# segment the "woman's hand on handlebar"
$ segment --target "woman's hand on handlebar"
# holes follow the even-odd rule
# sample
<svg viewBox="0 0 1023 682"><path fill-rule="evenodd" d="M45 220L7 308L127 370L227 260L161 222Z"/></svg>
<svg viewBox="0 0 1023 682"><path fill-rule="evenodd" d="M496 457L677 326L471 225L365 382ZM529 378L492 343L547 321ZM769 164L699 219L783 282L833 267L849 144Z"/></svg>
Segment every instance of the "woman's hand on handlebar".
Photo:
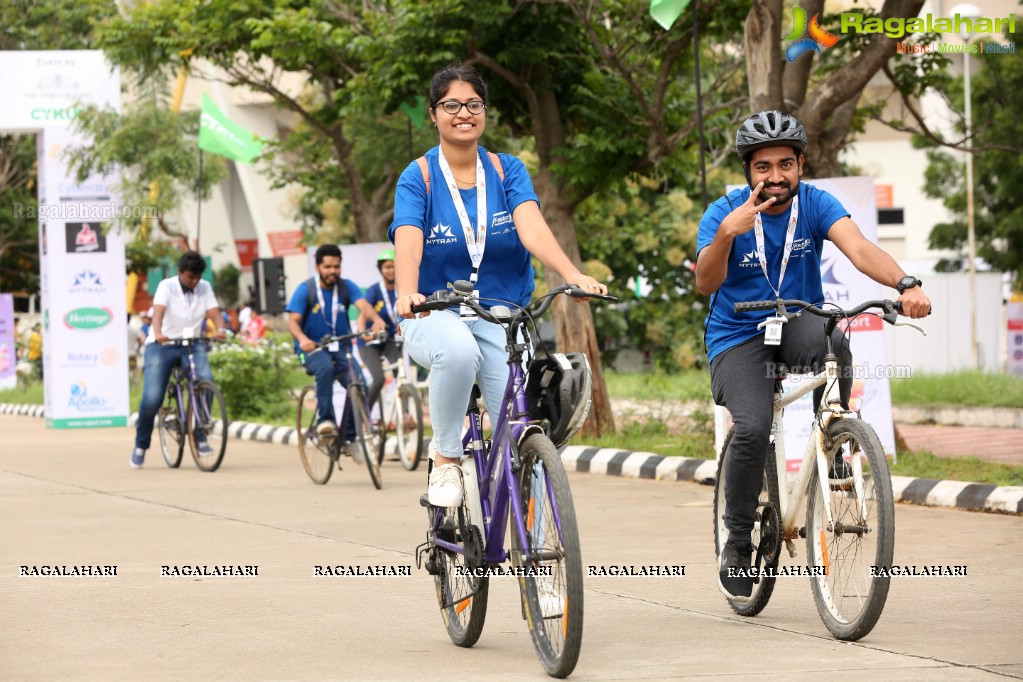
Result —
<svg viewBox="0 0 1023 682"><path fill-rule="evenodd" d="M577 287L587 292L591 292L596 295L607 295L608 291L606 285L602 284L592 277L584 275L581 275L575 278ZM584 303L588 299L582 298L575 298L577 303Z"/></svg>
<svg viewBox="0 0 1023 682"><path fill-rule="evenodd" d="M414 305L420 304L426 301L426 297L419 292L403 296L397 299L396 304L396 309L399 315L405 319L413 319L418 316L410 309ZM418 317L423 317L428 316L431 312L428 311L419 313Z"/></svg>

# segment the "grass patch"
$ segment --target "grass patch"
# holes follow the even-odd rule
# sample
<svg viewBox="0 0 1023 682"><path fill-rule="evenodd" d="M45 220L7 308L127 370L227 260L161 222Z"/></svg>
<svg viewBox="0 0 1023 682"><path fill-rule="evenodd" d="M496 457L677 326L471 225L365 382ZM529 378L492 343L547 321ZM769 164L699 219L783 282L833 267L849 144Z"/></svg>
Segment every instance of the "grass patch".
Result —
<svg viewBox="0 0 1023 682"><path fill-rule="evenodd" d="M947 374L935 374L917 373L906 379L894 379L890 381L892 403L900 405L941 406L1002 407L1023 408L1023 378L1002 374L995 374L976 371L961 371Z"/></svg>
<svg viewBox="0 0 1023 682"><path fill-rule="evenodd" d="M40 381L23 387L21 386L10 389L0 390L0 403L23 404L40 405L44 404L44 396L43 385Z"/></svg>
<svg viewBox="0 0 1023 682"><path fill-rule="evenodd" d="M713 429L672 430L662 421L628 423L622 426L617 433L596 438L576 436L569 443L601 448L612 448L648 452L668 456L681 456L702 459L714 459Z"/></svg>
<svg viewBox="0 0 1023 682"><path fill-rule="evenodd" d="M701 400L709 400L711 395L709 372L704 370L694 370L671 374L659 372L647 373L604 372L609 395L615 398L621 398L651 400L676 400L680 401Z"/></svg>
<svg viewBox="0 0 1023 682"><path fill-rule="evenodd" d="M1023 466L1001 464L985 461L975 457L939 457L924 449L915 451L899 451L896 462L891 469L892 475L927 478L931 479L983 483L1004 486L1023 486Z"/></svg>

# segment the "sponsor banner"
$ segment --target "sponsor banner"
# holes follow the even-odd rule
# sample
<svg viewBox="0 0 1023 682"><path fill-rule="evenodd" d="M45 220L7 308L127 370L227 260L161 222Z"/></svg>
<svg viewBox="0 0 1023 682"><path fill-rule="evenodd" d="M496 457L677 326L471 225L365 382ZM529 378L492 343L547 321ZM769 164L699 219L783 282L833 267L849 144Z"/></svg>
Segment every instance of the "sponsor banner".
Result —
<svg viewBox="0 0 1023 682"><path fill-rule="evenodd" d="M1007 306L1007 373L1023 377L1023 302L1009 302Z"/></svg>
<svg viewBox="0 0 1023 682"><path fill-rule="evenodd" d="M128 419L125 415L120 417L92 418L75 418L57 419L47 418L45 421L48 428L62 429L81 428L92 428L123 427L128 426Z"/></svg>
<svg viewBox="0 0 1023 682"><path fill-rule="evenodd" d="M258 239L243 239L245 240L236 239L235 242L240 265L240 269L244 272L252 272L253 266L253 260L258 257Z"/></svg>
<svg viewBox="0 0 1023 682"><path fill-rule="evenodd" d="M0 52L0 73L4 74L4 106L0 108L0 129L15 130L36 130L45 128L70 126L83 104L109 105L118 108L120 100L120 81L118 73L98 50L46 51L11 50Z"/></svg>
<svg viewBox="0 0 1023 682"><path fill-rule="evenodd" d="M105 223L70 222L65 224L66 246L66 252L70 254L95 253L106 253L106 238L103 232L106 228Z"/></svg>
<svg viewBox="0 0 1023 682"><path fill-rule="evenodd" d="M15 387L17 383L16 370L17 358L15 340L15 332L13 310L13 294L0 294L0 389Z"/></svg>

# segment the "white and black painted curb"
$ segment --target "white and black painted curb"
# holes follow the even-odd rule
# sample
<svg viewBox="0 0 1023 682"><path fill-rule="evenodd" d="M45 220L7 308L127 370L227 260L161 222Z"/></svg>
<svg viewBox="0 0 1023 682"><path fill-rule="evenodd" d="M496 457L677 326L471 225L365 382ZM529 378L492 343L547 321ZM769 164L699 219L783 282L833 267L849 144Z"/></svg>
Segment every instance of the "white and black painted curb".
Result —
<svg viewBox="0 0 1023 682"><path fill-rule="evenodd" d="M561 457L567 471L644 479L678 481L691 481L712 486L716 477L717 463L713 460L658 455L653 453L581 446L567 446L561 449ZM894 501L940 507L950 507L978 511L1023 514L1023 487L893 476L892 483ZM229 423L228 434L233 438L286 445L297 444L296 428L237 421ZM0 403L0 414L44 417L44 406ZM137 413L132 413L128 423L133 426L137 420Z"/></svg>

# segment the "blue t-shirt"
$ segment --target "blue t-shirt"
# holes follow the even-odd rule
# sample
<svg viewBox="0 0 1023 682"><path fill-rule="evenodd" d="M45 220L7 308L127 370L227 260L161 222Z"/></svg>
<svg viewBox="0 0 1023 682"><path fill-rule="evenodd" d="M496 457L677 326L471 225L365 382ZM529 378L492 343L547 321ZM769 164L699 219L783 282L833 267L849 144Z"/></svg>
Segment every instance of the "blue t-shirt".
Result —
<svg viewBox="0 0 1023 682"><path fill-rule="evenodd" d="M395 230L402 225L414 226L424 232L423 254L419 274L419 292L425 295L447 288L447 284L460 279L468 281L473 271L461 224L439 165L439 146L425 153L429 169L431 193L427 196L423 177L417 162L413 161L403 172L396 187L394 217L387 236L393 244ZM534 286L534 272L529 253L521 243L512 219L513 210L526 201L539 201L524 165L517 157L499 154L505 176L503 184L485 149L481 146L479 152L486 177L488 224L487 238L476 287L482 298L498 299L524 305L530 301ZM476 231L477 205L475 188L459 191L475 235ZM485 306L496 305L494 301L482 301Z"/></svg>
<svg viewBox="0 0 1023 682"><path fill-rule="evenodd" d="M756 240L754 230L735 237L729 257L727 275L721 286L712 298L712 309L706 320L706 340L709 360L726 350L765 332L756 325L775 313L768 311L735 313L733 303L775 299L775 294L767 280L756 254ZM820 305L824 302L820 265L824 241L831 227L839 220L850 215L831 194L801 182L799 188L799 214L790 257L780 292L782 298L802 300ZM762 213L767 269L772 283L777 287L791 208L780 215ZM747 187L733 191L709 206L699 225L697 253L712 242L721 223L725 217L749 198L752 189Z"/></svg>
<svg viewBox="0 0 1023 682"><path fill-rule="evenodd" d="M336 323L336 327L332 327L332 318L334 289L327 290L320 287L325 307L322 310L318 298L314 293L312 309L307 316L306 311L308 304L308 288L309 280L305 280L296 289L286 309L287 313L295 313L307 317L302 328L303 332L309 339L318 342L326 335L345 335L351 333L347 308L338 308ZM364 298L361 288L351 280L343 279L348 288L348 298L351 305ZM302 352L296 339L294 346L297 353ZM343 294L340 299L345 300Z"/></svg>
<svg viewBox="0 0 1023 682"><path fill-rule="evenodd" d="M384 302L384 291L390 304L390 309L394 310L397 295L396 288L388 289L379 282L367 288L365 292L365 299L369 303L385 322L388 334L391 338L397 334L396 322L390 316ZM372 327L372 322L366 319L365 324L366 331ZM395 310L394 315L398 315Z"/></svg>

